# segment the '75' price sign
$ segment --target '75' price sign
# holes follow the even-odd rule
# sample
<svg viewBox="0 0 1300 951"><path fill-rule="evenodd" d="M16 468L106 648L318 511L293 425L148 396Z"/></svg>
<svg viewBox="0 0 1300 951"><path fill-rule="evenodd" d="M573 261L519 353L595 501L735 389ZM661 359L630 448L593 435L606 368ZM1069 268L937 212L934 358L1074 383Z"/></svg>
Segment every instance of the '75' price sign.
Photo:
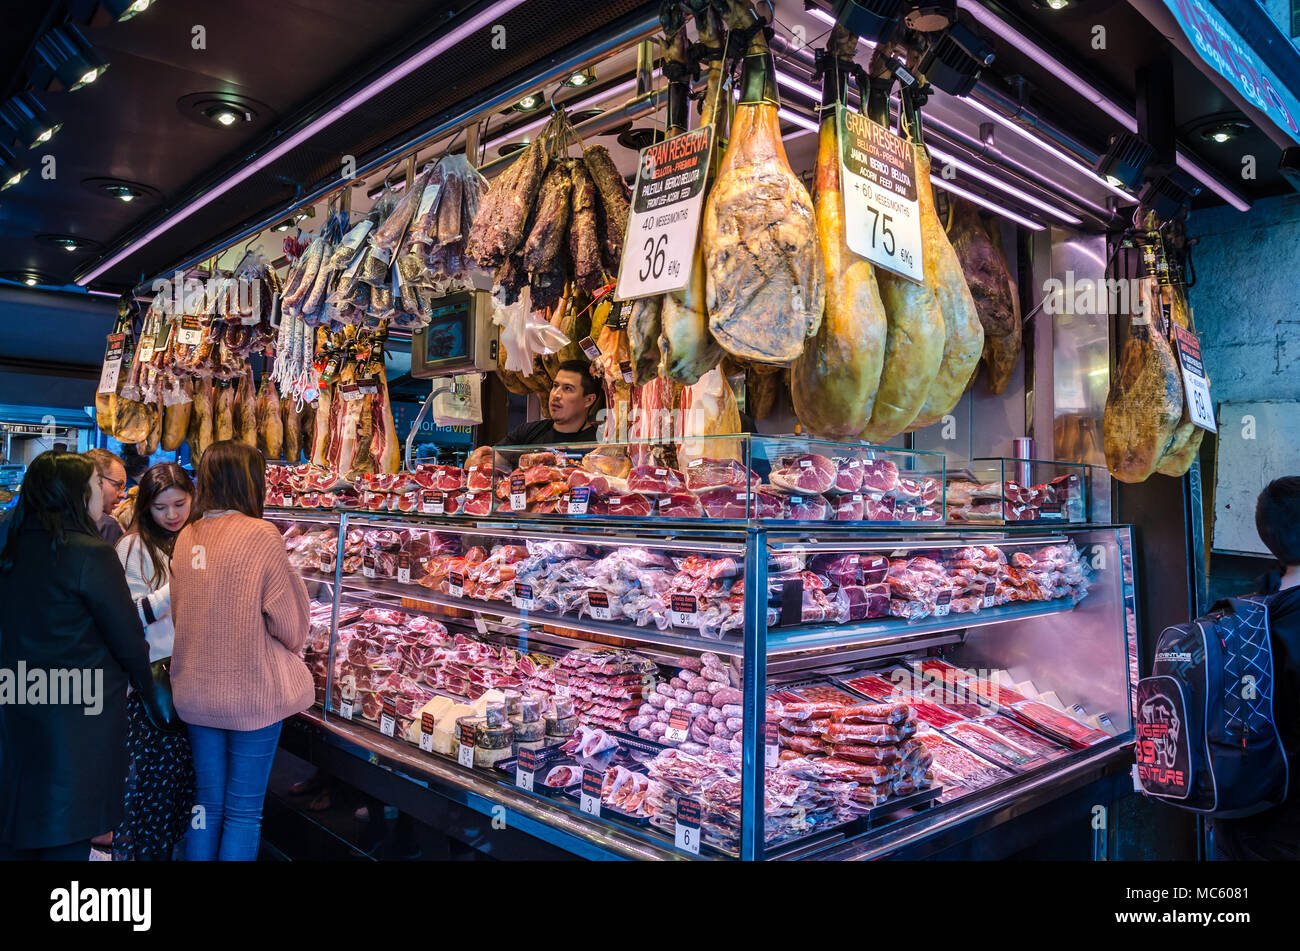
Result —
<svg viewBox="0 0 1300 951"><path fill-rule="evenodd" d="M848 109L839 108L839 129L841 173L846 241L852 251L876 265L917 282L923 282L921 234L915 156L913 146L878 123Z"/></svg>
<svg viewBox="0 0 1300 951"><path fill-rule="evenodd" d="M641 152L615 295L623 301L680 290L688 285L695 251L699 239L702 208L713 146L713 126L706 125L647 147Z"/></svg>

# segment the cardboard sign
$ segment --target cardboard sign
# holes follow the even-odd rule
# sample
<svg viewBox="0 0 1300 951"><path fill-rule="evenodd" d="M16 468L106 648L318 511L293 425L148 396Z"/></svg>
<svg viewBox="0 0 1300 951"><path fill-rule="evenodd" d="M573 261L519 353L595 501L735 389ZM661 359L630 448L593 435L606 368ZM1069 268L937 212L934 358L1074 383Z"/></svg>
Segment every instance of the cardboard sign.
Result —
<svg viewBox="0 0 1300 951"><path fill-rule="evenodd" d="M666 741L672 743L681 743L687 741L689 728L693 718L689 711L682 707L678 707L670 713L669 720L665 735Z"/></svg>
<svg viewBox="0 0 1300 951"><path fill-rule="evenodd" d="M125 350L126 333L116 333L108 335L108 341L97 394L112 395L116 392Z"/></svg>
<svg viewBox="0 0 1300 951"><path fill-rule="evenodd" d="M852 110L841 107L838 112L841 175L846 241L852 251L874 264L918 283L924 281L916 160L913 146L887 128Z"/></svg>
<svg viewBox="0 0 1300 951"><path fill-rule="evenodd" d="M450 571L448 579L449 596L457 598L464 598L464 573L460 571Z"/></svg>
<svg viewBox="0 0 1300 951"><path fill-rule="evenodd" d="M1188 417L1193 424L1211 432L1218 432L1208 381L1205 375L1199 340L1195 333L1176 324L1173 328L1176 342L1176 350L1182 373Z"/></svg>
<svg viewBox="0 0 1300 951"><path fill-rule="evenodd" d="M702 811L700 801L684 797L678 798L675 826L675 847L698 856L700 848L700 830Z"/></svg>
<svg viewBox="0 0 1300 951"><path fill-rule="evenodd" d="M380 733L389 737L394 737L395 727L396 706L393 698L385 697L382 702L382 710L380 718Z"/></svg>
<svg viewBox="0 0 1300 951"><path fill-rule="evenodd" d="M433 753L433 734L435 726L435 722L431 713L423 713L421 716L421 731L419 743L419 748L425 752Z"/></svg>
<svg viewBox="0 0 1300 951"><path fill-rule="evenodd" d="M510 506L512 511L526 511L526 488L524 475L516 473L510 476Z"/></svg>

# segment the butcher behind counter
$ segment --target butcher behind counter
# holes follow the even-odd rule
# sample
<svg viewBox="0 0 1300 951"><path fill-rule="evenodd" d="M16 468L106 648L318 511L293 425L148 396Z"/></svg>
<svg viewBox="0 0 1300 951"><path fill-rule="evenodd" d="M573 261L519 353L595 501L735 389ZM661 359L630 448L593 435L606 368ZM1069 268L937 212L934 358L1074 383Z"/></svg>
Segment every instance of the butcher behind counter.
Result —
<svg viewBox="0 0 1300 951"><path fill-rule="evenodd" d="M510 431L501 443L506 446L538 445L551 446L570 443L588 443L596 441L596 427L591 421L592 412L600 397L600 390L587 362L579 360L570 360L562 363L554 375L554 383L549 396L550 418L526 423Z"/></svg>

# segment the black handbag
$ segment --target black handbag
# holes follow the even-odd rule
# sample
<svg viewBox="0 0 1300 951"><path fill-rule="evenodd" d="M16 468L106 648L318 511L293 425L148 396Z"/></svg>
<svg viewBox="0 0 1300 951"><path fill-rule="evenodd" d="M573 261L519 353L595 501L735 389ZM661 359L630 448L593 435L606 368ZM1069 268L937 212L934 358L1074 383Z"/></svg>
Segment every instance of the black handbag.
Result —
<svg viewBox="0 0 1300 951"><path fill-rule="evenodd" d="M184 732L186 728L176 711L174 706L170 678L171 656L154 662L150 666L151 682L141 690L141 699L144 711L152 726L157 730L164 733L177 734Z"/></svg>

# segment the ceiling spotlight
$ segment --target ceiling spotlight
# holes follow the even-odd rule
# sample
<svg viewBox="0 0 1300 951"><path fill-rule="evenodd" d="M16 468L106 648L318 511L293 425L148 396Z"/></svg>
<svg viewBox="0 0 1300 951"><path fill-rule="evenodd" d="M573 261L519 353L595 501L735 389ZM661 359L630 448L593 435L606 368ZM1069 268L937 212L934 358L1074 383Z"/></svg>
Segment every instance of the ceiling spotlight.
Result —
<svg viewBox="0 0 1300 951"><path fill-rule="evenodd" d="M1135 134L1123 132L1111 136L1106 152L1100 156L1094 168L1095 172L1104 177L1112 186L1134 190L1142 180L1144 170L1154 156L1154 148Z"/></svg>
<svg viewBox="0 0 1300 951"><path fill-rule="evenodd" d="M910 28L922 32L938 32L957 22L957 0L908 0L903 5L903 16L905 24Z"/></svg>
<svg viewBox="0 0 1300 951"><path fill-rule="evenodd" d="M38 279L35 277L29 276L24 279L25 284L30 287L38 285Z"/></svg>
<svg viewBox="0 0 1300 951"><path fill-rule="evenodd" d="M1186 214L1190 209L1191 202L1201 191L1201 187L1181 171L1172 170L1167 174L1148 180L1143 186L1139 196L1140 208L1152 211L1157 220L1162 222L1174 220Z"/></svg>
<svg viewBox="0 0 1300 951"><path fill-rule="evenodd" d="M832 6L831 13L836 23L842 25L850 32L870 42L877 42L893 33L899 17L903 0L835 0Z"/></svg>
<svg viewBox="0 0 1300 951"><path fill-rule="evenodd" d="M35 48L38 65L32 76L32 87L44 91L74 91L96 81L108 68L108 60L87 41L75 25L65 23L50 30L36 41Z"/></svg>
<svg viewBox="0 0 1300 951"><path fill-rule="evenodd" d="M1249 131L1250 126L1247 122L1240 120L1228 120L1208 125L1200 130L1201 137L1205 140L1220 144L1225 143Z"/></svg>
<svg viewBox="0 0 1300 951"><path fill-rule="evenodd" d="M104 190L110 195L124 202L130 202L139 197L141 193L129 185L121 184L104 185Z"/></svg>
<svg viewBox="0 0 1300 951"><path fill-rule="evenodd" d="M512 107L514 111L525 112L530 112L535 111L543 106L545 102L543 94L529 94L521 99Z"/></svg>
<svg viewBox="0 0 1300 951"><path fill-rule="evenodd" d="M44 108L32 93L22 91L0 107L0 114L5 144L17 148L34 148L49 141L61 126Z"/></svg>
<svg viewBox="0 0 1300 951"><path fill-rule="evenodd" d="M982 71L994 61L995 55L990 44L971 30L959 23L955 23L933 43L920 62L918 69L930 84L953 96L966 96L974 87Z"/></svg>
<svg viewBox="0 0 1300 951"><path fill-rule="evenodd" d="M596 74L594 68L588 67L572 74L565 80L564 85L572 87L584 87L592 85L596 79Z"/></svg>
<svg viewBox="0 0 1300 951"><path fill-rule="evenodd" d="M216 104L205 109L204 113L208 118L221 125L227 127L241 121L247 121L252 118L249 114L233 106L222 104Z"/></svg>
<svg viewBox="0 0 1300 951"><path fill-rule="evenodd" d="M278 232L282 232L287 230L294 225L292 220L285 220L274 226L271 230Z"/></svg>
<svg viewBox="0 0 1300 951"><path fill-rule="evenodd" d="M5 147L0 144L0 191L9 188L18 184L29 170Z"/></svg>

